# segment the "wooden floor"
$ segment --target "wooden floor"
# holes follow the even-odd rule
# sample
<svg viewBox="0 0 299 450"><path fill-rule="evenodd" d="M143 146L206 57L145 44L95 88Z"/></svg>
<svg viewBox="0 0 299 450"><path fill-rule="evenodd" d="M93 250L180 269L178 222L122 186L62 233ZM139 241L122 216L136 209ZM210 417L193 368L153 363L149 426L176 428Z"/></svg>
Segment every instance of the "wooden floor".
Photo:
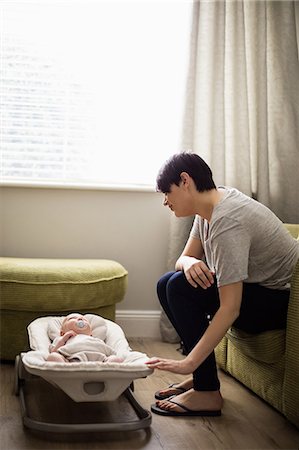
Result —
<svg viewBox="0 0 299 450"><path fill-rule="evenodd" d="M145 430L103 433L76 440L62 436L58 441L51 438L40 437L23 428L21 420L19 398L13 394L14 366L3 363L0 367L1 385L1 413L0 450L55 450L72 449L79 450L102 449L131 450L135 449L168 450L180 449L197 450L217 449L256 450L272 449L299 450L299 431L281 415L232 378L220 372L222 391L225 401L222 417L212 418L199 418L163 417L153 414L151 427ZM156 390L170 383L184 379L180 376L158 371L144 379L135 380L135 396L144 408L149 409L154 400L153 395ZM157 342L145 339L135 339L130 341L132 349L144 352L150 356L156 355L173 358L181 358L181 354L176 351L176 345Z"/></svg>

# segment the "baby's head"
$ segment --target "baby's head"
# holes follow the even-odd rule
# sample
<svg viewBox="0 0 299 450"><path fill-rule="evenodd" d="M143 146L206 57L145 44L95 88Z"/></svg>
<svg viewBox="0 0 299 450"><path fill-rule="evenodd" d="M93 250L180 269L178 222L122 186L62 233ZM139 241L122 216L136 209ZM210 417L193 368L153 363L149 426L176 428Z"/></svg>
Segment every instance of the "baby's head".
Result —
<svg viewBox="0 0 299 450"><path fill-rule="evenodd" d="M73 331L77 334L81 334L92 335L92 331L91 326L88 320L82 315L78 313L71 313L65 317L62 323L60 334L63 335L67 332L69 331Z"/></svg>

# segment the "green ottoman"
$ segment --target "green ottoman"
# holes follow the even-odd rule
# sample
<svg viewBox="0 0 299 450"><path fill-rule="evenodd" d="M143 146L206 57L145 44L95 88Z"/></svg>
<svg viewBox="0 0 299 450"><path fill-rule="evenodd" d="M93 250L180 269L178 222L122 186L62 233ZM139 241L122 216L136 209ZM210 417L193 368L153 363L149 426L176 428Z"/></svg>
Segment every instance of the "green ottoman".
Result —
<svg viewBox="0 0 299 450"><path fill-rule="evenodd" d="M115 261L96 259L50 259L16 258L5 257L0 259L0 305L1 309L0 324L1 339L0 344L0 360L14 360L16 355L29 349L28 344L27 327L30 322L38 317L53 315L66 315L71 312L91 313L98 314L110 320L115 320L115 304L122 300L126 291L128 273L122 265Z"/></svg>

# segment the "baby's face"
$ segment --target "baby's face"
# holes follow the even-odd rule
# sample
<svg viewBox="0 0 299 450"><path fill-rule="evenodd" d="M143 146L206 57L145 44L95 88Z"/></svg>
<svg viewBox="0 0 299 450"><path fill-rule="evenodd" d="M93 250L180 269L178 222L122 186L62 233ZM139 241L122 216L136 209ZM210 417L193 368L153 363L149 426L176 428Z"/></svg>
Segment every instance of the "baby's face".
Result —
<svg viewBox="0 0 299 450"><path fill-rule="evenodd" d="M70 314L63 320L61 330L61 335L62 335L69 331L73 331L78 334L82 334L91 335L92 333L91 327L88 321L85 317L81 315L76 313L71 313L73 314Z"/></svg>

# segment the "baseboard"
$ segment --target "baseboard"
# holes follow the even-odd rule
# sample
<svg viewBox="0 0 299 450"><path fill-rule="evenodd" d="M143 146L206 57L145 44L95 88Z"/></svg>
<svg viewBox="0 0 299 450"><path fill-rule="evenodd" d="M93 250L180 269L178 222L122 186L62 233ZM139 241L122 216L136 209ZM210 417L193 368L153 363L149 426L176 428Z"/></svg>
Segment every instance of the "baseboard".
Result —
<svg viewBox="0 0 299 450"><path fill-rule="evenodd" d="M119 324L128 338L132 337L143 337L157 339L161 339L160 328L160 321L161 311L157 310L116 310L116 323Z"/></svg>

